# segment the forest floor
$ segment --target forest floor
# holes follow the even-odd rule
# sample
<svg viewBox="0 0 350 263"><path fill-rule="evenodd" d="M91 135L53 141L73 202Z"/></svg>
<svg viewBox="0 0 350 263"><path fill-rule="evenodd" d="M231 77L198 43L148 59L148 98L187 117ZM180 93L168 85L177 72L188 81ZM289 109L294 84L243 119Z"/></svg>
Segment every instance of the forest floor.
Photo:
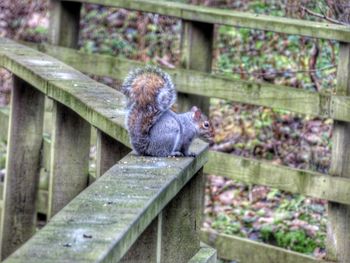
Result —
<svg viewBox="0 0 350 263"><path fill-rule="evenodd" d="M240 236L323 258L325 254L325 246L327 215L327 202L262 186L246 185L214 175L209 175L206 190L206 203L204 227L211 228L221 232ZM215 142L211 149L251 158L269 160L275 164L327 173L330 163L332 120L300 115L276 109L246 105L213 99L211 103L210 115L216 131ZM338 45L335 41L325 41L303 37L223 26L217 26L213 67L213 71L219 74L233 76L238 79L262 81L318 92L333 92L335 85ZM176 19L155 15L85 4L81 16L81 31L79 43L81 49L87 52L115 55L172 68L178 65L181 23ZM0 2L0 35L19 40L42 42L47 41L48 13L46 1L20 1L6 1ZM279 4L274 1L202 1L206 4L238 10L281 16L296 16L302 19L315 19L297 9ZM0 105L8 104L10 89L10 76L4 71L0 71ZM320 13L325 6L313 4L317 1L304 1L307 8ZM0 143L0 173L4 173L5 144ZM99 78L91 76L117 89L119 82L109 78Z"/></svg>

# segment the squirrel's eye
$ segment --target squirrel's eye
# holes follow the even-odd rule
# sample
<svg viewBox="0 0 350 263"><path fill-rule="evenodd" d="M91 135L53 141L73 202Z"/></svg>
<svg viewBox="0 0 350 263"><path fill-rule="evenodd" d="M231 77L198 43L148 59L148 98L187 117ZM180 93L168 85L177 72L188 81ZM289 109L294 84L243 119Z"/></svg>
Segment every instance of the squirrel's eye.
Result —
<svg viewBox="0 0 350 263"><path fill-rule="evenodd" d="M208 128L209 126L209 122L205 121L203 125L204 125L205 128Z"/></svg>

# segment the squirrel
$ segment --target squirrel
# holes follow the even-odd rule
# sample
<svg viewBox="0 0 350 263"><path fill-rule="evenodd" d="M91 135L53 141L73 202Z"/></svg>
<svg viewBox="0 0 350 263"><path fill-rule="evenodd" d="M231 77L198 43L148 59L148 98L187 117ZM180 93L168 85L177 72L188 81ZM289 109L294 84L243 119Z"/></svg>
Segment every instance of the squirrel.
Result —
<svg viewBox="0 0 350 263"><path fill-rule="evenodd" d="M186 156L195 157L194 153L189 152L190 145L194 138L198 137L210 143L214 133L211 125L207 117L195 106L192 107L191 111L179 114L171 110L176 101L176 91L173 83L169 75L158 67L150 66L143 68L138 68L131 71L123 82L121 89L128 99L127 109L128 109L126 124L130 137L131 144L135 152L139 155L161 157L175 157Z"/></svg>

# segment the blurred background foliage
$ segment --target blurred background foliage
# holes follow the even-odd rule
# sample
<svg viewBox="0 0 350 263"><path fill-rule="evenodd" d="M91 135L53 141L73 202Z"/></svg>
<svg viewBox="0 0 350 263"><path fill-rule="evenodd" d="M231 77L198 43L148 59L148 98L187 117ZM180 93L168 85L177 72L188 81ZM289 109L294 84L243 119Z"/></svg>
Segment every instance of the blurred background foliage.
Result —
<svg viewBox="0 0 350 263"><path fill-rule="evenodd" d="M246 237L317 256L324 257L325 238L327 218L325 201L308 198L260 186L244 185L224 178L210 175L207 186L205 227L211 227L219 231ZM213 59L213 72L245 80L261 81L317 92L333 93L336 82L336 75L338 52L338 42L227 26L216 25ZM276 109L247 105L212 99L210 115L216 130L215 143L211 149L253 158L269 160L274 163L302 169L309 169L323 173L328 171L330 163L332 120L300 115ZM172 68L178 66L181 28L181 22L177 19L154 14L138 12L89 4L84 4L81 13L79 48L89 53L98 53L128 58ZM179 0L174 2L187 3L269 15L342 24L349 23L350 6L347 0L212 0ZM48 33L49 7L47 0L0 0L0 36L22 41L46 42ZM8 105L11 86L11 76L3 69L0 73L0 105ZM120 83L112 78L91 76L117 89ZM4 160L5 149L4 144L0 144L0 171L4 171Z"/></svg>

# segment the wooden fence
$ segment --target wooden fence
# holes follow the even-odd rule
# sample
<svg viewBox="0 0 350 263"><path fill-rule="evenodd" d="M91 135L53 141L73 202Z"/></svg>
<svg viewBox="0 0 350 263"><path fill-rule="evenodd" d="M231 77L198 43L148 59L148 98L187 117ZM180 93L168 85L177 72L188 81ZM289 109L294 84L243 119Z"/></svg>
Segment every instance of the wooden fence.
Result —
<svg viewBox="0 0 350 263"><path fill-rule="evenodd" d="M182 20L181 48L181 68L169 71L179 91L183 109L190 104L198 104L199 99L201 108L207 109L209 98L220 98L239 102L278 108L310 115L330 118L334 119L332 163L329 175L304 170L300 170L216 152L209 152L209 161L203 171L250 183L266 185L284 190L329 200L328 210L329 216L327 243L327 256L329 261L347 262L350 257L350 232L348 232L350 203L350 169L348 140L350 132L350 99L349 95L350 83L350 27L338 25L230 11L163 1L139 0L126 1L118 0L75 0L70 2L51 0L50 43L35 47L51 56L55 57L82 72L122 79L130 69L141 64L137 62L98 54L87 54L76 50L81 2L93 3L172 16ZM283 86L239 80L210 73L211 65L214 24L244 27L326 39L338 40L340 46L336 94L327 94L305 91ZM123 111L121 107L115 110L115 105L120 105L120 95L107 93L102 99L106 104L101 105L99 100L94 104L91 99L99 94L87 93L73 86L69 92L76 92L75 99L67 95L67 88L64 83L68 83L70 79L69 73L62 72L60 77L67 81L55 81L55 75L40 76L31 74L31 83L25 77L30 74L20 66L26 62L14 62L21 57L19 50L11 59L6 52L2 51L1 64L11 70L17 69L16 74L36 88L45 87L42 92L67 106L101 131L98 138L101 149L114 150L104 133L128 146L128 140L122 122ZM203 232L202 239L208 243L217 247L219 257L227 259L237 259L243 262L272 262L313 262L320 261L309 257L249 241ZM62 113L65 109L55 106L54 131L51 144L51 155L53 159L50 166L49 211L58 211L52 203L54 190L55 161L64 164L65 173L69 174L70 163L65 164L65 156L57 155L62 151L73 152L77 157L87 150L64 146L71 143L60 141L65 137L76 138L77 129L79 134L84 134L85 142L78 143L86 147L89 136L85 123L77 124L76 119L62 122ZM99 158L101 164L105 159L108 164L101 165L100 169L111 166L117 159ZM80 164L73 169L77 175L86 171L86 164ZM46 83L52 79L57 88L53 89ZM7 185L5 181L5 199L4 206L6 212ZM86 79L78 74L81 82L86 84ZM58 225L54 217L49 224ZM30 242L24 246L29 252ZM228 248L226 239L233 244ZM58 134L66 129L68 134ZM105 156L105 150L101 150L101 156ZM36 240L41 246L44 241ZM257 254L251 252L252 246ZM42 104L42 98L36 104ZM37 162L37 155L32 158ZM62 210L63 217L68 217ZM33 125L31 122L22 125ZM34 137L39 140L38 133ZM21 85L18 80L15 85ZM14 63L18 66L11 68ZM94 84L99 87L104 85Z"/></svg>
<svg viewBox="0 0 350 263"><path fill-rule="evenodd" d="M0 38L0 65L14 74L14 85L12 93L9 127L6 175L3 190L1 225L1 257L7 262L194 262L215 262L216 251L206 246L200 246L199 234L203 202L203 183L202 168L207 159L207 145L200 141L196 142L193 150L198 154L196 158L154 158L140 157L130 154L128 136L124 126L126 100L122 94L106 86L96 82L65 64L42 53L9 40ZM97 140L98 154L97 159L98 175L104 175L88 187L89 181L88 173L91 125L97 129ZM53 101L53 117L50 154L40 154L48 148L46 142L42 148L43 132L44 101L45 95ZM36 226L36 200L45 208L41 209L50 217L49 223L32 237ZM45 172L39 182L39 168L46 165L50 171L49 179L45 181ZM37 191L44 183L46 190L46 195L40 191L37 200Z"/></svg>

